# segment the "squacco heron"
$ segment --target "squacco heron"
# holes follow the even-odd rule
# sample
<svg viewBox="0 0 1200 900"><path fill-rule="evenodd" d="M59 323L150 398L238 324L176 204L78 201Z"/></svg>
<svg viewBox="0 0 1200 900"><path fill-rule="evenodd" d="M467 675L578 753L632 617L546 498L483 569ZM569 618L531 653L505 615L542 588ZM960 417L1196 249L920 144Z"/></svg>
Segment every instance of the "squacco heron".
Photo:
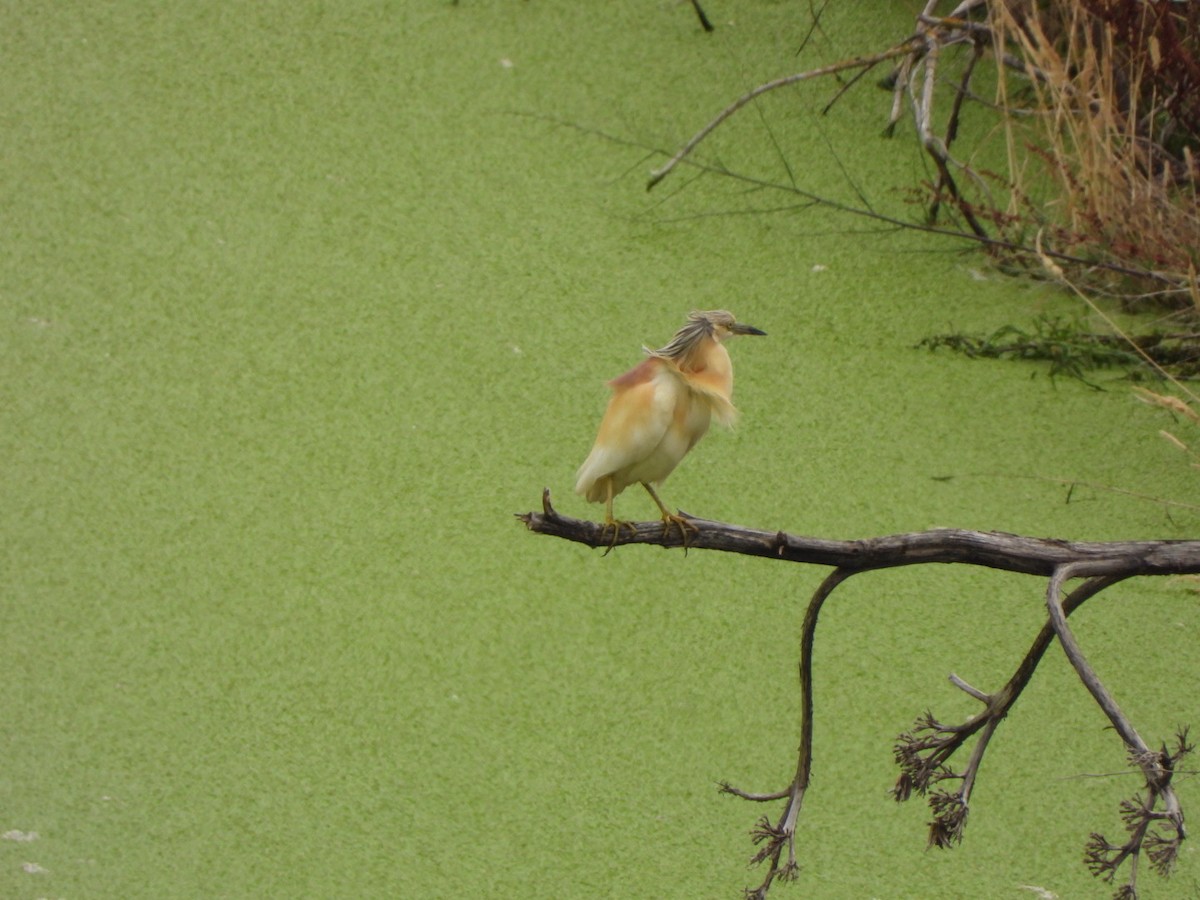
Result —
<svg viewBox="0 0 1200 900"><path fill-rule="evenodd" d="M617 521L613 515L613 498L631 484L641 483L660 509L665 529L677 526L686 542L686 529L695 530L684 517L669 512L653 488L665 479L706 432L713 418L723 425L732 425L738 414L732 403L732 364L724 343L735 335L766 335L763 330L737 322L730 312L719 310L689 313L688 320L667 345L658 350L644 349L648 358L624 374L608 382L613 391L592 450L578 472L576 491L591 502L605 502L605 524L616 530L631 523Z"/></svg>

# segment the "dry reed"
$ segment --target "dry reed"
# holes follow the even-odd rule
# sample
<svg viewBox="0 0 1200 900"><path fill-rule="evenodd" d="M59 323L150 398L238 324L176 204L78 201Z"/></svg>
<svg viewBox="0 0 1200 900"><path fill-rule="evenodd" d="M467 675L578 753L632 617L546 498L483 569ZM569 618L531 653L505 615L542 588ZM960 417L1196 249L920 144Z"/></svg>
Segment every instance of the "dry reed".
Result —
<svg viewBox="0 0 1200 900"><path fill-rule="evenodd" d="M1009 188L1007 207L988 210L988 217L1014 242L1028 245L1034 229L1049 246L1072 256L1154 274L1153 279L1113 278L1113 268L1080 266L1070 275L1092 290L1116 293L1128 299L1150 298L1199 313L1196 273L1200 266L1200 209L1197 190L1200 167L1200 4L1139 0L1012 0L987 4L997 74L997 99L1004 116Z"/></svg>

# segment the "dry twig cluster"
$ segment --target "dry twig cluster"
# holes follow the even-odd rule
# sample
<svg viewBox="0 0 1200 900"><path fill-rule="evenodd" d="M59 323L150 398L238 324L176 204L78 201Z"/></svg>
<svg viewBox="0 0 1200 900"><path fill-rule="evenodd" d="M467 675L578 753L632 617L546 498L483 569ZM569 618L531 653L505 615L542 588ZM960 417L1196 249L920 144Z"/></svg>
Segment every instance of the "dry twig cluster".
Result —
<svg viewBox="0 0 1200 900"><path fill-rule="evenodd" d="M926 796L932 814L928 843L945 849L962 841L977 775L990 740L1032 678L1047 649L1057 639L1086 689L1108 718L1144 782L1141 793L1120 803L1127 839L1118 845L1093 832L1085 850L1085 862L1093 873L1111 882L1126 863L1130 864L1116 897L1135 898L1139 863L1144 858L1159 874L1169 874L1186 834L1183 812L1172 781L1179 760L1192 749L1185 729L1177 734L1174 750L1150 748L1087 661L1067 620L1083 603L1114 584L1134 576L1200 573L1200 541L1166 541L1087 543L948 529L851 541L835 541L753 529L688 517L695 530L666 529L661 522L626 523L621 529L561 515L551 507L548 490L542 493L542 510L518 517L533 531L607 549L633 543L715 550L833 567L809 600L801 630L800 657L801 718L799 755L793 780L782 790L758 794L723 784L722 791L753 802L785 802L777 817L761 816L751 833L758 848L751 862L765 866L763 881L746 892L748 898L765 899L775 881L797 878L796 825L809 787L813 758L812 650L819 613L836 588L853 575L880 569L923 563L961 563L1045 577L1048 618L1006 684L990 694L951 674L951 682L980 702L982 709L962 723L948 725L926 712L895 741L894 756L901 771L892 793L899 802L915 794ZM951 759L974 738L970 754L961 772L950 768Z"/></svg>

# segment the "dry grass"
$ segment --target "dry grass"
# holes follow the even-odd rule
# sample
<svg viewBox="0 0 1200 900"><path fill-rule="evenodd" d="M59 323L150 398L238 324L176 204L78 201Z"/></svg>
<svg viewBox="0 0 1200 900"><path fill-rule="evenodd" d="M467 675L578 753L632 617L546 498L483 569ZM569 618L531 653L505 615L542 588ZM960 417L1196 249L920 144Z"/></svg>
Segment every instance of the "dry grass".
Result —
<svg viewBox="0 0 1200 900"><path fill-rule="evenodd" d="M975 241L1000 261L1028 272L1048 274L1090 294L1118 297L1131 309L1152 304L1193 315L1200 314L1200 193L1200 3L1165 0L956 0L927 0L909 36L887 48L775 79L737 97L652 174L646 187L651 190L685 161L701 170L799 194L805 201L893 225ZM690 159L695 149L716 129L767 92L837 78L838 86L822 115L871 70L886 63L893 70L881 83L893 92L892 112L883 133L891 137L907 113L921 146L934 167L929 182L913 192L926 212L922 223L881 212L864 199L860 207L823 197L795 185L773 184ZM988 105L996 114L991 132L1003 134L1006 157L998 173L977 164L990 140L982 138L962 152L961 116L966 106ZM996 103L980 104L984 81L995 85ZM815 28L829 0L812 10Z"/></svg>
<svg viewBox="0 0 1200 900"><path fill-rule="evenodd" d="M1086 295L1101 291L1118 294L1128 302L1151 299L1192 317L1200 313L1200 207L1197 190L1200 166L1200 5L1138 0L1050 0L1041 3L1011 0L988 5L996 58L1010 62L999 68L998 99L1005 112L1005 133L1011 178L1010 221L1030 224L1017 207L1035 211L1040 238L1049 232L1059 248L1073 256L1108 261L1157 273L1156 284L1081 266L1069 274L1053 263L1053 273L1079 295L1133 349L1139 346ZM1200 469L1195 432L1200 425L1200 397L1176 377L1148 358L1164 379L1164 392L1135 388L1138 399L1169 412L1188 439L1164 428L1159 433ZM1039 204L1027 201L1036 191L1044 198Z"/></svg>
<svg viewBox="0 0 1200 900"><path fill-rule="evenodd" d="M1153 278L1113 275L1114 269L1080 266L1069 275L1087 288L1133 299L1151 299L1200 313L1197 271L1200 267L1200 209L1197 190L1200 167L1200 4L1122 0L1012 0L987 3L997 74L997 99L1004 116L1009 188L1007 208L988 210L989 216L1015 242L1028 245L1033 228L1050 247L1072 256L1153 274Z"/></svg>

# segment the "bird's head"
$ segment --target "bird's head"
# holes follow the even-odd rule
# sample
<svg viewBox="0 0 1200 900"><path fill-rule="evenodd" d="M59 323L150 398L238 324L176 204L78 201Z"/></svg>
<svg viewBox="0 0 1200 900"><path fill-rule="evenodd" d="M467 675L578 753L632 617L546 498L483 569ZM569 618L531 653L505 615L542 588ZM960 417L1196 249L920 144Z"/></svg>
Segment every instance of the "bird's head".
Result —
<svg viewBox="0 0 1200 900"><path fill-rule="evenodd" d="M701 322L707 331L715 340L723 342L736 335L750 335L765 336L766 332L749 325L737 322L732 313L724 310L716 310L707 312L695 311L689 314L689 324Z"/></svg>
<svg viewBox="0 0 1200 900"><path fill-rule="evenodd" d="M732 314L723 310L713 311L694 311L689 314L688 321L674 336L667 345L657 350L643 348L648 355L660 358L678 361L687 359L702 346L706 337L721 343L736 335L766 335L764 331L749 325L738 323Z"/></svg>

